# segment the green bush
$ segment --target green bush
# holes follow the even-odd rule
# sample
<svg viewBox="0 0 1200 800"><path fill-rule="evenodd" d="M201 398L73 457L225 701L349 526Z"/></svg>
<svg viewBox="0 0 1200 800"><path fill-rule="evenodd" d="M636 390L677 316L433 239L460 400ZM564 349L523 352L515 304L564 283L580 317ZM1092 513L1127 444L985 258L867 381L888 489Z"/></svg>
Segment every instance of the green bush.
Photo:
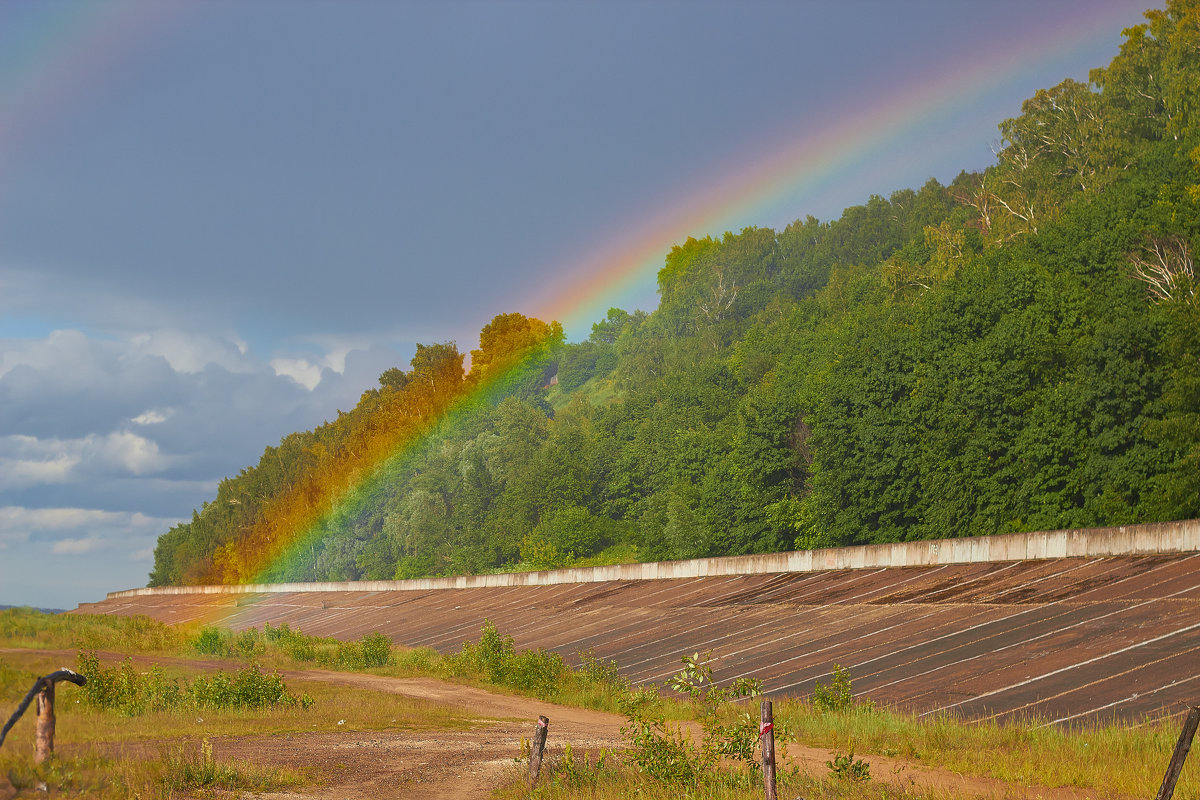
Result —
<svg viewBox="0 0 1200 800"><path fill-rule="evenodd" d="M460 675L479 673L489 682L532 693L547 699L557 693L561 682L571 671L558 653L539 648L517 652L512 637L500 633L490 620L485 620L478 643L464 642L461 651L447 658L447 665L451 674Z"/></svg>
<svg viewBox="0 0 1200 800"><path fill-rule="evenodd" d="M191 648L200 654L236 658L253 661L267 654L268 650L275 650L294 660L302 662L316 662L333 669L355 670L385 666L391 662L391 641L386 635L379 633L367 634L357 642L343 642L332 639L310 636L292 629L284 622L276 628L267 622L261 632L256 628L248 628L236 634L224 629L204 627L190 642Z"/></svg>
<svg viewBox="0 0 1200 800"><path fill-rule="evenodd" d="M360 641L361 659L364 667L380 667L387 666L391 660L391 639L382 633L371 633L365 635Z"/></svg>
<svg viewBox="0 0 1200 800"><path fill-rule="evenodd" d="M309 707L312 702L305 694L297 698L289 693L281 677L277 673L263 674L257 665L252 664L231 676L223 671L209 677L203 676L196 677L187 688L187 693L193 706L204 708L260 708L277 705Z"/></svg>
<svg viewBox="0 0 1200 800"><path fill-rule="evenodd" d="M849 671L835 663L833 670L830 685L824 685L818 681L815 685L811 698L813 704L816 708L827 711L838 712L850 709L854 706L852 687Z"/></svg>
<svg viewBox="0 0 1200 800"><path fill-rule="evenodd" d="M129 657L116 666L104 668L94 652L79 651L77 658L77 671L88 680L82 688L85 700L98 708L110 709L132 716L154 711L191 710L214 708L259 708L278 705L310 707L313 701L307 695L295 696L288 692L281 677L277 673L265 674L254 663L232 675L219 671L209 676L198 676L189 683L168 678L156 663L145 672L136 671Z"/></svg>
<svg viewBox="0 0 1200 800"><path fill-rule="evenodd" d="M760 679L738 678L723 688L717 684L710 666L711 652L682 657L683 669L666 682L668 687L689 697L697 712L703 735L698 743L677 723L668 723L663 714L650 712L658 699L657 689L643 687L626 695L620 704L627 721L621 731L630 738L633 759L640 771L658 780L681 785L698 786L703 781L720 778L719 766L723 758L733 759L752 769L756 767L754 751L758 741L758 726L749 715L744 713L731 722L722 722L721 709L731 701L757 696L763 691Z"/></svg>
<svg viewBox="0 0 1200 800"><path fill-rule="evenodd" d="M228 654L230 633L226 630L205 626L190 643L192 647L198 654L219 656Z"/></svg>
<svg viewBox="0 0 1200 800"><path fill-rule="evenodd" d="M848 754L835 753L833 760L825 762L832 776L841 779L859 782L870 780L870 764L860 759L855 760L852 748Z"/></svg>
<svg viewBox="0 0 1200 800"><path fill-rule="evenodd" d="M82 689L84 698L93 705L133 716L152 711L171 710L181 707L184 703L184 692L175 680L167 678L158 665L154 665L146 672L137 672L133 667L131 658L127 658L118 666L106 668L101 666L96 653L80 651L77 656L77 672L87 679Z"/></svg>
<svg viewBox="0 0 1200 800"><path fill-rule="evenodd" d="M595 655L594 651L589 650L579 652L580 666L577 673L582 680L593 685L607 687L622 693L628 692L630 688L630 680L620 673L618 663L614 660L606 661Z"/></svg>

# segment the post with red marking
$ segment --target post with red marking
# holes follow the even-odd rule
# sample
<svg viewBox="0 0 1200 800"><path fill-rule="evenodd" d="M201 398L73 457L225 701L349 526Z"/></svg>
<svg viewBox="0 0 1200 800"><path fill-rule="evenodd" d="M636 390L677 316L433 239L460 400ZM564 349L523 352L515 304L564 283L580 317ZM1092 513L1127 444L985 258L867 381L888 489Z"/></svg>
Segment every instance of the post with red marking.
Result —
<svg viewBox="0 0 1200 800"><path fill-rule="evenodd" d="M1174 753L1157 796L1155 800L1171 800L1176 784L1200 722L1200 707L1191 707L1176 745Z"/></svg>
<svg viewBox="0 0 1200 800"><path fill-rule="evenodd" d="M548 732L549 718L539 715L530 754L530 787L536 785L539 774Z"/></svg>
<svg viewBox="0 0 1200 800"><path fill-rule="evenodd" d="M777 800L775 752L774 743L772 702L764 699L761 703L761 717L759 737L761 741L763 776L764 776L765 800Z"/></svg>

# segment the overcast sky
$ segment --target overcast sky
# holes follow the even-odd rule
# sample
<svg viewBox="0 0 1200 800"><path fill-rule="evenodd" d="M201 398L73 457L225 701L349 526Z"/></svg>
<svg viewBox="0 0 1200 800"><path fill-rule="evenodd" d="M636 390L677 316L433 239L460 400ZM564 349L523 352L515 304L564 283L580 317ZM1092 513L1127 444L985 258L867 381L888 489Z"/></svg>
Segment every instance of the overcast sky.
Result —
<svg viewBox="0 0 1200 800"><path fill-rule="evenodd" d="M1107 64L1147 3L1112 0L733 2L223 2L6 0L0 7L0 603L64 608L146 582L156 537L212 497L218 480L256 462L264 447L349 409L385 368L407 365L415 344L454 340L466 351L494 314L563 309L570 338L580 339L608 306L654 308L654 271L673 242L752 224L779 227L810 214L829 220L850 204L990 165L999 123L1036 90ZM865 134L870 145L758 203L722 203L742 168L773 152L842 135ZM652 258L630 283L595 284L607 253L635 238ZM983 76L934 100L921 124L889 127L909 98L973 69ZM555 306L545 292L589 285L586 302ZM705 216L671 215L707 192Z"/></svg>

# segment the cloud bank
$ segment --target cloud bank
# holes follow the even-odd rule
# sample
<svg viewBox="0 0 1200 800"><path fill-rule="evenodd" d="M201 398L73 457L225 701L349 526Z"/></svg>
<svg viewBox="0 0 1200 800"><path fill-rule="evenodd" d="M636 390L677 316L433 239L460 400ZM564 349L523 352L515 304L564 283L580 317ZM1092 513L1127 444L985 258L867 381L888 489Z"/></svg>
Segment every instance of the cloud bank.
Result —
<svg viewBox="0 0 1200 800"><path fill-rule="evenodd" d="M384 370L407 362L395 344L362 339L353 346L334 344L324 353L308 342L292 344L293 351L260 355L240 337L166 327L149 330L96 333L76 328L55 329L43 335L0 337L0 524L0 603L63 607L98 597L95 593L145 584L156 538L214 496L219 480L257 462L264 449L292 431L311 429L353 406ZM34 577L46 563L75 577L58 583L71 586L68 596L46 596Z"/></svg>

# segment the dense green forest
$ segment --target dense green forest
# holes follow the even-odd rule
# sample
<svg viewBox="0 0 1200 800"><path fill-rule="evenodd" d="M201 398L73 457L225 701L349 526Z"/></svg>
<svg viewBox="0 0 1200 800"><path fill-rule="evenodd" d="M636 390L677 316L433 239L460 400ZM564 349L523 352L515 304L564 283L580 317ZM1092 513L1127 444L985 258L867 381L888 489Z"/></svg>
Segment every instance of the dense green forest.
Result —
<svg viewBox="0 0 1200 800"><path fill-rule="evenodd" d="M1001 146L992 168L867 201L828 223L809 217L778 231L756 228L683 242L670 251L658 276L660 304L652 313L610 310L585 342L566 343L560 327L516 314L501 314L484 329L468 375L454 343L419 346L409 370L389 369L353 410L314 431L291 434L240 475L221 482L216 498L158 540L152 585L248 578L231 560L286 495L319 497L377 462L362 454L412 442L362 502L324 522L306 557L271 566L267 578L299 580L399 578L635 560L655 560L1200 517L1200 306L1192 258L1200 239L1200 0L1174 0L1127 32L1119 54L1085 83L1068 80L1025 101L1020 115L1000 124Z"/></svg>

